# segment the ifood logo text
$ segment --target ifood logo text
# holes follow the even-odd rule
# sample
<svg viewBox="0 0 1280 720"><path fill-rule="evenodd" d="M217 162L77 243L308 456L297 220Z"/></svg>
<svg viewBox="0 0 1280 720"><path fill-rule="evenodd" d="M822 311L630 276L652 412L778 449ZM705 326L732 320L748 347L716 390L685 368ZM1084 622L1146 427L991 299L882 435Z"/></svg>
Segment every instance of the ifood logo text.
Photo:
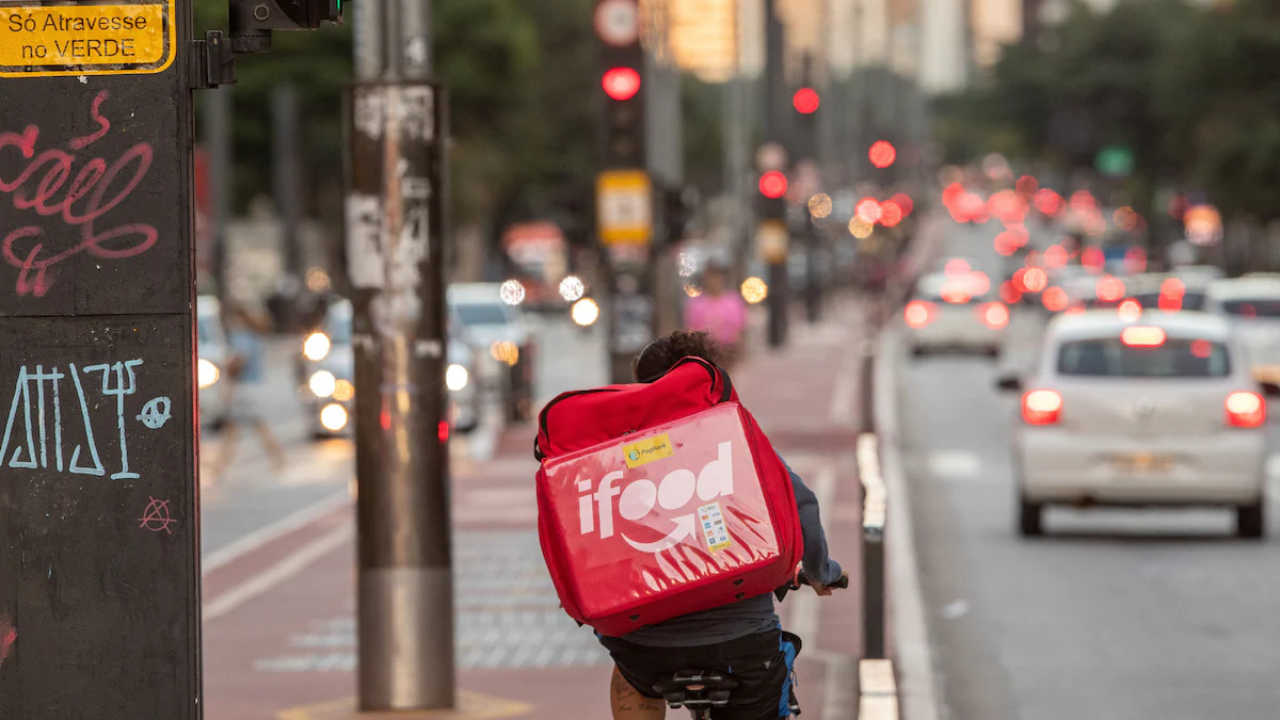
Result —
<svg viewBox="0 0 1280 720"><path fill-rule="evenodd" d="M636 522L646 517L659 506L668 511L686 511L670 519L676 525L669 534L654 542L639 542L628 536L625 530L619 533L623 540L640 552L655 553L672 548L697 531L697 503L693 503L695 495L701 503L733 494L732 442L721 442L717 447L717 457L706 464L695 474L694 469L678 468L669 471L658 483L646 478L633 479L623 487L624 471L610 472L602 478L598 487L592 492L594 481L590 479L578 481L580 529L582 535L595 534L603 540L615 535L615 515L614 498L618 498L616 512L626 521ZM634 462L628 450L625 455L631 468ZM670 448L663 437L665 447Z"/></svg>

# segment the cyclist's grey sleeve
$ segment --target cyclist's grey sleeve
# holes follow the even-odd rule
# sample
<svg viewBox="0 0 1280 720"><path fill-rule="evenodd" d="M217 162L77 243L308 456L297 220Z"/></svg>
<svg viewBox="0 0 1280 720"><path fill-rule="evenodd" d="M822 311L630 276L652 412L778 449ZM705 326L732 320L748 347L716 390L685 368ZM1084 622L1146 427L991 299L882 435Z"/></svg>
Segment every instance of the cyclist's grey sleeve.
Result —
<svg viewBox="0 0 1280 720"><path fill-rule="evenodd" d="M816 581L824 585L829 585L837 581L842 575L843 571L839 564L830 558L824 531L821 522L819 505L816 495L790 467L783 459L792 482L801 524L804 543L802 566L806 574Z"/></svg>

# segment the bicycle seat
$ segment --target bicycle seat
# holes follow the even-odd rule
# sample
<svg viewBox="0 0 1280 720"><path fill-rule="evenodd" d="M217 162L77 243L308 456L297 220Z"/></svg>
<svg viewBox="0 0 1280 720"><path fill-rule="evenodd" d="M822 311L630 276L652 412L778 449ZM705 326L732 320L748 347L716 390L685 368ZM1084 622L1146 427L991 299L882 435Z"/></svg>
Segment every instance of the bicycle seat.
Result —
<svg viewBox="0 0 1280 720"><path fill-rule="evenodd" d="M717 707L727 705L732 690L740 684L726 673L695 670L676 672L672 679L656 683L653 688L664 697L670 707L676 709L687 707L694 709Z"/></svg>

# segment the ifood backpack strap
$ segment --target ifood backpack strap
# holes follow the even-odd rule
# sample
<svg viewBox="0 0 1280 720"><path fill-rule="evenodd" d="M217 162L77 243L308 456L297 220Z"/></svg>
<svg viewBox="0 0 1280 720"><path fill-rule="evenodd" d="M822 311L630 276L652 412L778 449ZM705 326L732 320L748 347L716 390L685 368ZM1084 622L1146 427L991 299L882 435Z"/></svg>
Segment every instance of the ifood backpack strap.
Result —
<svg viewBox="0 0 1280 720"><path fill-rule="evenodd" d="M691 363L702 365L711 375L713 386L718 380L721 391L719 402L728 402L733 397L733 385L730 377L722 368L699 357L691 356L682 359L672 366L671 370L674 370L682 365Z"/></svg>

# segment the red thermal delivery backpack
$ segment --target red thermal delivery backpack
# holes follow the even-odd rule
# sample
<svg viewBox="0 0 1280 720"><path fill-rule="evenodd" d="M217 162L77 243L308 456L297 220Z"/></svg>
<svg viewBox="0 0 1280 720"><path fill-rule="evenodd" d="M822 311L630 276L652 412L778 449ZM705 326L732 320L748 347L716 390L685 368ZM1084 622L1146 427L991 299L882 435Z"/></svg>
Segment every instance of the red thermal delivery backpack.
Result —
<svg viewBox="0 0 1280 720"><path fill-rule="evenodd" d="M614 637L684 614L709 609L773 591L792 579L803 553L803 541L790 474L749 412L739 402L727 373L700 358L681 359L667 374L652 383L619 385L562 394L542 409L535 453L541 464L537 477L540 540L546 562L563 607L572 618Z"/></svg>

